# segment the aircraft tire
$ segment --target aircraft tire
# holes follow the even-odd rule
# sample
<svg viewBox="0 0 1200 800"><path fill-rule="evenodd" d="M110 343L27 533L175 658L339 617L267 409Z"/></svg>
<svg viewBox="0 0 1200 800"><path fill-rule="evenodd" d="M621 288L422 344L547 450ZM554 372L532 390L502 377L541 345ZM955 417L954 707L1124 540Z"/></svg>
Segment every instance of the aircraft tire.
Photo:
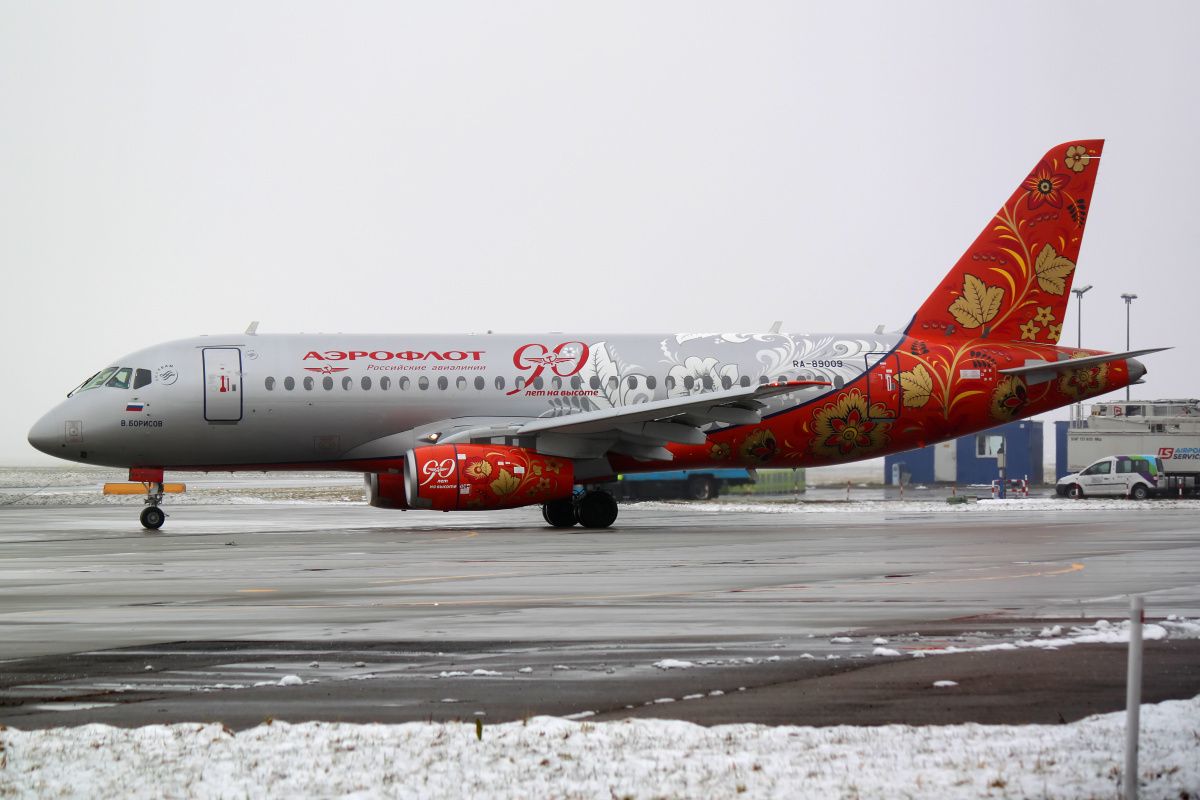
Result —
<svg viewBox="0 0 1200 800"><path fill-rule="evenodd" d="M1081 487L1077 484L1073 484L1067 488L1067 496L1072 499L1084 499L1084 493Z"/></svg>
<svg viewBox="0 0 1200 800"><path fill-rule="evenodd" d="M694 478L688 482L688 494L691 499L698 500L704 500L715 499L717 496L717 490L714 481L709 478Z"/></svg>
<svg viewBox="0 0 1200 800"><path fill-rule="evenodd" d="M548 524L557 528L566 528L573 527L577 522L574 506L570 498L564 498L541 505L543 517Z"/></svg>
<svg viewBox="0 0 1200 800"><path fill-rule="evenodd" d="M575 509L576 520L585 528L600 529L609 527L616 520L618 513L617 501L607 492L588 492L579 502Z"/></svg>
<svg viewBox="0 0 1200 800"><path fill-rule="evenodd" d="M148 506L141 511L140 520L143 527L149 530L157 530L161 528L165 521L166 514L157 506Z"/></svg>

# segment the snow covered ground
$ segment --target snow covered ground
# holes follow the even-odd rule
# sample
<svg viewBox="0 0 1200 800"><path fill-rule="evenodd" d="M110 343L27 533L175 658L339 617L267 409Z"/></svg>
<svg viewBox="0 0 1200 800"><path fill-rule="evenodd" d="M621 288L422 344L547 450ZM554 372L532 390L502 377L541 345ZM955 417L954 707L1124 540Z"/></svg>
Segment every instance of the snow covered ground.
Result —
<svg viewBox="0 0 1200 800"><path fill-rule="evenodd" d="M0 728L0 796L20 798L323 798L700 798L750 797L759 798L1106 798L1118 796L1122 777L1125 714L1094 716L1072 724L1047 726L990 726L774 727L750 724L703 727L681 721L645 720L591 723L544 717L477 728L476 723L412 723L392 726L327 723L267 724L235 734L218 724L182 724L126 729L97 725L26 732ZM1141 798L1188 798L1200 791L1200 699L1142 706L1139 769Z"/></svg>

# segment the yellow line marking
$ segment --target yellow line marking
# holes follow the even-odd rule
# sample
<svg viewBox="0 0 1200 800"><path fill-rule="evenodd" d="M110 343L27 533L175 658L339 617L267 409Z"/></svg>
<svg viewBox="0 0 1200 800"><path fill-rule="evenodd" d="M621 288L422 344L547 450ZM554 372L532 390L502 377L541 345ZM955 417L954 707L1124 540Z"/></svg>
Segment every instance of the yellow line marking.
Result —
<svg viewBox="0 0 1200 800"><path fill-rule="evenodd" d="M419 540L415 540L409 543L423 543L443 541L449 541L474 537L479 535L479 532L471 532L463 536L447 537L433 539Z"/></svg>
<svg viewBox="0 0 1200 800"><path fill-rule="evenodd" d="M981 577L955 578L905 581L891 581L872 583L849 584L839 585L834 588L856 588L866 586L890 586L906 584L919 584L1000 580L1007 580L1034 577L1040 577L1064 574L1085 569L1082 564L1072 564L1070 567L1058 570L1046 571L1016 575L1004 575Z"/></svg>
<svg viewBox="0 0 1200 800"><path fill-rule="evenodd" d="M503 572L499 573L471 574L462 575L440 576L421 578L372 581L368 585L388 584L442 580L485 577L500 576L508 576L522 574L518 572Z"/></svg>

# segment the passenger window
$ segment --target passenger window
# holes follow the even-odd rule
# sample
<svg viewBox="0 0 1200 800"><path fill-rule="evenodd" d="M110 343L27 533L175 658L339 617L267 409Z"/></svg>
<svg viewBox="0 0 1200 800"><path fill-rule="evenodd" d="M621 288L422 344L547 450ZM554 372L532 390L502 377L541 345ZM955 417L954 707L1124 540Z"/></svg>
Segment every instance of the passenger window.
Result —
<svg viewBox="0 0 1200 800"><path fill-rule="evenodd" d="M295 387L295 383L294 378L288 376L284 381L284 388L288 391L292 391Z"/></svg>
<svg viewBox="0 0 1200 800"><path fill-rule="evenodd" d="M125 389L129 388L132 372L132 368L119 368L113 376L107 381L105 385L112 388Z"/></svg>
<svg viewBox="0 0 1200 800"><path fill-rule="evenodd" d="M562 387L562 379L557 376L551 379L551 385L552 389L556 390L560 390Z"/></svg>
<svg viewBox="0 0 1200 800"><path fill-rule="evenodd" d="M267 377L265 380L265 388L269 391L273 391L275 387L275 379L272 377Z"/></svg>
<svg viewBox="0 0 1200 800"><path fill-rule="evenodd" d="M505 386L505 379L501 376L497 376L495 380L495 388L498 390L503 390Z"/></svg>
<svg viewBox="0 0 1200 800"><path fill-rule="evenodd" d="M360 381L361 388L364 390L370 390L372 385L371 377L365 376Z"/></svg>
<svg viewBox="0 0 1200 800"><path fill-rule="evenodd" d="M766 385L769 381L768 377L764 375L759 377L758 381L760 385Z"/></svg>
<svg viewBox="0 0 1200 800"><path fill-rule="evenodd" d="M742 387L749 387L751 384L751 378L747 375L743 375L739 382Z"/></svg>
<svg viewBox="0 0 1200 800"><path fill-rule="evenodd" d="M379 386L382 391L387 391L390 387L390 377L385 376L380 379Z"/></svg>
<svg viewBox="0 0 1200 800"><path fill-rule="evenodd" d="M482 376L477 376L474 381L474 385L476 390L484 390L486 383Z"/></svg>
<svg viewBox="0 0 1200 800"><path fill-rule="evenodd" d="M449 383L445 375L439 377L437 383L439 390L447 390Z"/></svg>
<svg viewBox="0 0 1200 800"><path fill-rule="evenodd" d="M406 376L404 376L399 380L398 385L401 391L407 391L411 384L410 379Z"/></svg>
<svg viewBox="0 0 1200 800"><path fill-rule="evenodd" d="M638 381L636 376L630 376L627 381L629 389L637 389L638 385Z"/></svg>
<svg viewBox="0 0 1200 800"><path fill-rule="evenodd" d="M579 375L575 375L571 377L570 385L572 389L577 390L581 389L582 385L582 380Z"/></svg>
<svg viewBox="0 0 1200 800"><path fill-rule="evenodd" d="M684 379L684 388L689 391L693 389L695 385L695 379L691 376L686 376Z"/></svg>
<svg viewBox="0 0 1200 800"><path fill-rule="evenodd" d="M313 391L314 385L314 379L310 376L305 376L303 383L305 390Z"/></svg>
<svg viewBox="0 0 1200 800"><path fill-rule="evenodd" d="M592 376L589 381L589 385L592 390L599 390L601 385L598 376Z"/></svg>
<svg viewBox="0 0 1200 800"><path fill-rule="evenodd" d="M711 376L707 375L702 376L702 383L704 390L709 391L714 390L714 382Z"/></svg>
<svg viewBox="0 0 1200 800"><path fill-rule="evenodd" d="M1133 462L1130 460L1122 460L1117 462L1117 474L1125 474L1133 472Z"/></svg>
<svg viewBox="0 0 1200 800"><path fill-rule="evenodd" d="M344 376L342 380L342 388L347 391L351 389L353 384L352 378L348 376Z"/></svg>
<svg viewBox="0 0 1200 800"><path fill-rule="evenodd" d="M467 379L463 376L459 375L456 380L456 385L457 389L462 390L466 388L467 384Z"/></svg>
<svg viewBox="0 0 1200 800"><path fill-rule="evenodd" d="M665 386L668 391L673 390L676 385L676 381L672 376L668 376L665 380Z"/></svg>
<svg viewBox="0 0 1200 800"><path fill-rule="evenodd" d="M728 390L732 388L733 383L732 379L728 376L723 376L721 380L723 389Z"/></svg>
<svg viewBox="0 0 1200 800"><path fill-rule="evenodd" d="M1106 461L1092 465L1086 470L1084 474L1089 475L1096 475L1109 474L1111 469L1111 462Z"/></svg>
<svg viewBox="0 0 1200 800"><path fill-rule="evenodd" d="M648 389L653 390L656 388L656 378L653 376L648 376L646 379L646 384Z"/></svg>
<svg viewBox="0 0 1200 800"><path fill-rule="evenodd" d="M148 385L152 382L152 374L149 370L138 368L135 373L135 377L133 387L136 390Z"/></svg>
<svg viewBox="0 0 1200 800"><path fill-rule="evenodd" d="M1145 459L1132 459L1130 462L1131 467L1130 472L1136 472L1151 473L1151 470L1149 461Z"/></svg>
<svg viewBox="0 0 1200 800"><path fill-rule="evenodd" d="M540 376L536 376L533 381L534 388L537 390L541 390L544 385L544 379Z"/></svg>
<svg viewBox="0 0 1200 800"><path fill-rule="evenodd" d="M418 386L420 390L427 390L429 387L429 381L427 376L421 376L418 381Z"/></svg>
<svg viewBox="0 0 1200 800"><path fill-rule="evenodd" d="M514 384L517 391L524 389L525 385L525 381L524 377L517 377Z"/></svg>
<svg viewBox="0 0 1200 800"><path fill-rule="evenodd" d="M617 376L610 376L607 383L608 387L608 391L613 392L617 391L619 384Z"/></svg>
<svg viewBox="0 0 1200 800"><path fill-rule="evenodd" d="M333 390L334 383L332 377L328 376L325 376L322 381L323 388L327 391Z"/></svg>

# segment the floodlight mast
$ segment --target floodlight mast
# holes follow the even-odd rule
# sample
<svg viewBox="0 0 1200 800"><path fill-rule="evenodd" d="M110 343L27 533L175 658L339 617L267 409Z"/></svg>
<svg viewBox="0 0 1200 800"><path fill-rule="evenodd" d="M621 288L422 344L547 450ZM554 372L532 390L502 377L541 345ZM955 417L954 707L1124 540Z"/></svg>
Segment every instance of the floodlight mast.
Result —
<svg viewBox="0 0 1200 800"><path fill-rule="evenodd" d="M1130 351L1130 312L1132 301L1138 297L1136 294L1128 293L1123 293L1121 296L1125 301L1127 309L1127 332L1126 351ZM1130 387L1126 386L1126 400L1130 400Z"/></svg>

